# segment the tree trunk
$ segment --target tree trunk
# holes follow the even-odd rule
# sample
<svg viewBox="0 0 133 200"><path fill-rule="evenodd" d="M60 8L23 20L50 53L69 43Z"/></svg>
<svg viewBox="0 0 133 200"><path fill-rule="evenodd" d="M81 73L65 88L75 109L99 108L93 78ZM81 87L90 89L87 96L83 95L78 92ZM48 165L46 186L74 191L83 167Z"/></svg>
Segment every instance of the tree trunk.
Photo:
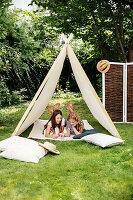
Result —
<svg viewBox="0 0 133 200"><path fill-rule="evenodd" d="M133 39L131 39L129 43L129 62L133 62Z"/></svg>
<svg viewBox="0 0 133 200"><path fill-rule="evenodd" d="M113 11L110 5L109 4L105 4L107 5L107 10L109 10L110 14L112 17L112 18L114 25L117 39L119 43L122 55L123 62L127 62L127 60L124 47L124 42L123 44L124 40L123 29L122 21L120 24L121 35L120 35L118 26L117 21L117 20L114 15Z"/></svg>

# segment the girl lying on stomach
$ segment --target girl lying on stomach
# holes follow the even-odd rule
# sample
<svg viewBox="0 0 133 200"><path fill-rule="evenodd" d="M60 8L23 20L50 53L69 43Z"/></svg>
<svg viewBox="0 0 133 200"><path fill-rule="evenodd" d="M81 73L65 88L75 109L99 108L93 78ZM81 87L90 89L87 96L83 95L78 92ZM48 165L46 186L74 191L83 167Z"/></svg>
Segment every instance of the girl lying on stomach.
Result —
<svg viewBox="0 0 133 200"><path fill-rule="evenodd" d="M60 110L57 110L53 111L53 113L50 118L46 125L44 126L44 130L46 129L45 133L45 137L53 138L55 139L59 137L60 135L61 137L65 136L64 132L65 120L66 119L62 118L62 112Z"/></svg>

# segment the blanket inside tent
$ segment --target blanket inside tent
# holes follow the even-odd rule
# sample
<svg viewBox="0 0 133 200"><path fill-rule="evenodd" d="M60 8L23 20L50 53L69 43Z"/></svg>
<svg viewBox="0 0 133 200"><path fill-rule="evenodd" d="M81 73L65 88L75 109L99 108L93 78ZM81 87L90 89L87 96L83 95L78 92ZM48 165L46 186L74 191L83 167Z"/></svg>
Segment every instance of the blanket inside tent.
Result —
<svg viewBox="0 0 133 200"><path fill-rule="evenodd" d="M45 137L43 133L44 126L47 122L49 120L38 120L40 119L36 120L30 133L28 137L28 138L41 139L45 140L47 139L52 140L67 141L78 140L82 140L80 139L73 139L73 136L67 137L59 137L56 139ZM87 120L83 120L84 126L85 129L88 130L90 130L94 128L89 124Z"/></svg>

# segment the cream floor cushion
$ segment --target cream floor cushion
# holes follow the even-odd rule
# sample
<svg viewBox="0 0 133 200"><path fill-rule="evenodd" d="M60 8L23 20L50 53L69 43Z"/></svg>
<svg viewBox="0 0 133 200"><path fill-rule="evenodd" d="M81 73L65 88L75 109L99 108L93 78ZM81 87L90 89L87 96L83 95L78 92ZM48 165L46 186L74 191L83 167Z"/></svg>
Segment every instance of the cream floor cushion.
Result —
<svg viewBox="0 0 133 200"><path fill-rule="evenodd" d="M123 144L125 142L121 139L110 135L108 135L101 133L97 133L93 134L82 137L82 140L87 142L90 143L94 144L103 148L114 146L119 144Z"/></svg>
<svg viewBox="0 0 133 200"><path fill-rule="evenodd" d="M3 141L1 141L2 143L2 147L4 150L0 155L1 156L5 158L17 160L22 161L29 162L38 163L40 158L41 158L47 154L47 150L46 150L38 145L38 142L25 138L17 136L13 136Z"/></svg>

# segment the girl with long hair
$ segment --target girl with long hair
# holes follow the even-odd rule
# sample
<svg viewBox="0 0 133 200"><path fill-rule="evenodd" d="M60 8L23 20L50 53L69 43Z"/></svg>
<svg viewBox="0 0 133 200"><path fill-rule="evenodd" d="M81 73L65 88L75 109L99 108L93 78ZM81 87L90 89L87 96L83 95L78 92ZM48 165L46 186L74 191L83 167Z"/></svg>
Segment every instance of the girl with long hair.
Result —
<svg viewBox="0 0 133 200"><path fill-rule="evenodd" d="M64 131L65 120L66 119L62 118L62 112L59 110L54 110L50 118L44 127L43 134L45 130L45 137L53 138L55 139L59 137L60 136L64 136L63 130Z"/></svg>
<svg viewBox="0 0 133 200"><path fill-rule="evenodd" d="M71 135L77 135L83 133L84 125L82 120L80 120L80 119L76 112L73 111L73 109L72 102L70 102L69 102L67 107L66 105L66 109L70 110L69 111L69 113L67 119L67 137L69 137Z"/></svg>

